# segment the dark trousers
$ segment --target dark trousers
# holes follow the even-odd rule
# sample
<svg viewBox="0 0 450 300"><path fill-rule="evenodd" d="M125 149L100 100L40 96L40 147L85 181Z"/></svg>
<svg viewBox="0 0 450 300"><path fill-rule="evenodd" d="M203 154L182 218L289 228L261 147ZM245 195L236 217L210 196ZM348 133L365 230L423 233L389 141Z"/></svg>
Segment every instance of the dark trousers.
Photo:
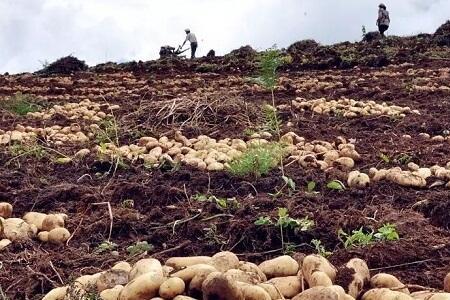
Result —
<svg viewBox="0 0 450 300"><path fill-rule="evenodd" d="M380 34L383 36L384 36L384 32L388 30L389 26L387 25L380 25L378 26Z"/></svg>
<svg viewBox="0 0 450 300"><path fill-rule="evenodd" d="M195 54L198 46L198 43L196 42L192 43L191 44L191 59L195 58Z"/></svg>

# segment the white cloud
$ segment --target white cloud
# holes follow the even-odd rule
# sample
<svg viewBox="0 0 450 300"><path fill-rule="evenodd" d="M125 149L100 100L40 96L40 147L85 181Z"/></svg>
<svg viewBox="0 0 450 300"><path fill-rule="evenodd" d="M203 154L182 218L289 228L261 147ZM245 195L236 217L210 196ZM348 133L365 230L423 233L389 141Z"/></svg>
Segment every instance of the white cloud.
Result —
<svg viewBox="0 0 450 300"><path fill-rule="evenodd" d="M219 54L223 54L242 45L250 44L256 48L262 49L275 44L284 47L298 40L312 38L326 44L340 41L360 39L362 25L374 31L378 2L371 0L189 0L3 0L0 3L0 72L33 71L41 67L40 61L51 61L71 53L92 65L105 61L144 60L157 58L160 45L168 44L176 46L184 41L184 28L189 27L197 34L200 43L199 54L203 55L212 48ZM422 32L432 32L447 19L450 8L450 0L385 0L391 14L392 22L389 34L404 35Z"/></svg>

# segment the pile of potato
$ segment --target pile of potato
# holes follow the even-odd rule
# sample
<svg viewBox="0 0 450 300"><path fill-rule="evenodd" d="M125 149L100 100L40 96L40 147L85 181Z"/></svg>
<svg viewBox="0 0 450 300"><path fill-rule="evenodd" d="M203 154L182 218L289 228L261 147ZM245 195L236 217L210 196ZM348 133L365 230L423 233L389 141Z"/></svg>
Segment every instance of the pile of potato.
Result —
<svg viewBox="0 0 450 300"><path fill-rule="evenodd" d="M420 133L419 132L418 137L423 139L430 140L433 142L450 142L450 137L449 132L444 132L448 135L441 135L431 136L430 134L426 133ZM402 138L408 139L412 139L411 135L404 134L406 135L402 135Z"/></svg>
<svg viewBox="0 0 450 300"><path fill-rule="evenodd" d="M385 103L380 104L373 101L358 101L351 99L327 100L323 98L312 100L308 100L301 98L297 98L292 103L293 107L302 111L309 110L318 114L328 114L341 115L347 118L351 118L363 116L371 116L386 115L390 116L403 117L410 113L416 114L420 114L418 110L413 110L408 107L402 107L394 105L388 105ZM282 105L278 107L283 110L290 109L290 106L286 105Z"/></svg>
<svg viewBox="0 0 450 300"><path fill-rule="evenodd" d="M58 114L66 117L70 120L79 120L81 119L94 122L94 123L99 122L103 119L108 117L112 117L111 110L115 110L120 109L118 105L101 104L93 102L88 99L85 99L78 103L67 103L63 105L55 105L47 111L39 112L31 112L27 114L28 117L37 119L48 120L52 118L53 116ZM101 109L104 108L108 112L105 112Z"/></svg>
<svg viewBox="0 0 450 300"><path fill-rule="evenodd" d="M265 261L258 265L240 260L234 253L225 251L212 256L178 257L169 258L163 265L155 258L145 258L138 261L132 266L127 262L119 262L110 269L96 274L81 276L68 286L53 289L42 300L60 300L77 299L85 293L99 293L101 300L196 300L279 300L283 299L302 300L352 300L360 297L364 300L407 300L412 299L445 300L450 299L450 293L422 292L410 293L407 287L394 276L382 273L371 277L368 266L362 259L353 258L345 265L338 269L326 259L318 255L299 256L295 259L286 255ZM351 278L342 279L341 286L335 284L341 272L352 272ZM444 281L445 291L450 292L450 274Z"/></svg>
<svg viewBox="0 0 450 300"><path fill-rule="evenodd" d="M55 244L61 244L67 241L70 236L70 233L64 226L68 216L64 214L47 214L35 212L29 212L24 215L23 218L16 218L12 217L13 212L13 208L11 204L6 202L0 202L0 251L5 248L13 242L17 241L17 242L29 240L36 237L43 242L49 242Z"/></svg>
<svg viewBox="0 0 450 300"><path fill-rule="evenodd" d="M283 76L279 78L279 85L282 86L289 85L293 86L296 90L297 94L301 93L308 92L312 93L321 91L324 92L332 90L337 89L343 88L343 83L341 82L342 76L336 76L330 75L325 77L324 76L312 77L303 77L296 80ZM325 79L331 80L333 81L325 81Z"/></svg>

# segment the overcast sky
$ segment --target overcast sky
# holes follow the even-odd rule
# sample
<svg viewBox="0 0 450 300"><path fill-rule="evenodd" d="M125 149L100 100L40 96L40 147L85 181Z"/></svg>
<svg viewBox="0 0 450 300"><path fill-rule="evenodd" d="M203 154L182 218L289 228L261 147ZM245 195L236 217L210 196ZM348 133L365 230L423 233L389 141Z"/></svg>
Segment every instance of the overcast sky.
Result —
<svg viewBox="0 0 450 300"><path fill-rule="evenodd" d="M107 61L147 60L157 58L160 46L167 45L178 46L185 38L184 29L188 27L196 34L199 41L198 55L204 55L212 48L218 54L223 54L242 45L249 44L258 49L264 49L274 44L285 47L301 39L312 38L324 44L348 40L360 40L362 24L366 26L367 30L375 30L378 0L156 0L0 0L0 72L11 72L36 71L46 61L51 62L60 57L72 54L92 65ZM432 33L440 25L450 17L450 0L384 0L393 20L388 34L403 35L416 34L422 32Z"/></svg>

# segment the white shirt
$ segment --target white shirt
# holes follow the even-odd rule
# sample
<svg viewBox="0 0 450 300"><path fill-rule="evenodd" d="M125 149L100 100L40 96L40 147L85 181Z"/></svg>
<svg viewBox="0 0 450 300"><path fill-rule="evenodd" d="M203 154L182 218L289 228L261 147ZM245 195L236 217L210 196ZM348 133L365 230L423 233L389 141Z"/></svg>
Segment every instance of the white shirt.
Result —
<svg viewBox="0 0 450 300"><path fill-rule="evenodd" d="M189 41L191 43L197 43L197 39L195 35L196 34L190 33L188 33L186 37L186 38L185 42Z"/></svg>

